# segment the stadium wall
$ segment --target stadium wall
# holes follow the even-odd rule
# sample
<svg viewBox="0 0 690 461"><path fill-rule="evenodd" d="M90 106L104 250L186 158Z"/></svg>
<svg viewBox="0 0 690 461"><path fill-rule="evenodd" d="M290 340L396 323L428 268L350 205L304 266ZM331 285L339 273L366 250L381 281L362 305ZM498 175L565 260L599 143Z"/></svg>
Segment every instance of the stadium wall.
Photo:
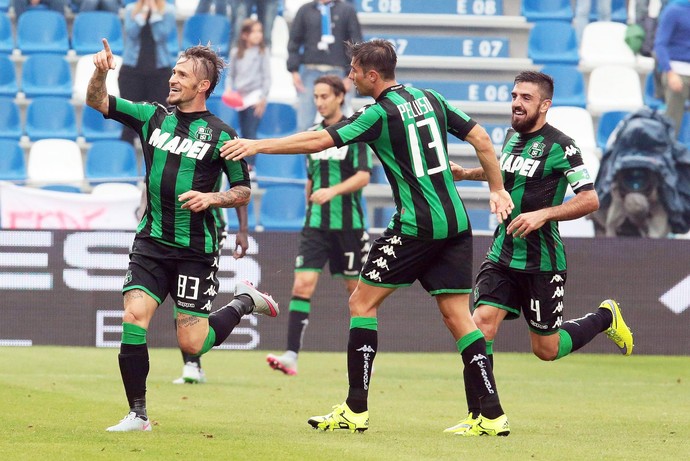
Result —
<svg viewBox="0 0 690 461"><path fill-rule="evenodd" d="M0 346L58 345L108 347L119 347L122 302L120 290L128 259L127 255L133 236L131 232L101 231L4 231L0 232L0 286L2 290L0 329ZM690 354L690 343L687 339L690 322L690 245L685 240L615 239L573 239L566 239L570 267L565 294L565 319L580 317L598 306L601 300L612 297L618 300L635 335L636 354ZM246 317L221 348L282 351L286 344L287 310L292 282L292 267L298 244L298 233L267 233L251 234L248 256L236 261L231 257L232 235L222 257L219 274L221 285L215 308L229 301L236 281L241 278L250 280L262 290L270 292L283 307L280 318ZM385 301L379 313L379 343L381 351L410 352L455 351L455 344L445 328L434 302L419 285L399 290ZM305 338L304 351L346 351L348 324L347 296L341 281L329 277L326 270L315 293L309 327ZM150 328L149 342L152 347L175 347L172 304L169 298L159 309ZM503 324L495 351L530 351L524 319ZM613 345L602 335L585 348L586 352L616 353ZM475 237L473 262L476 270L485 254L490 237Z"/></svg>

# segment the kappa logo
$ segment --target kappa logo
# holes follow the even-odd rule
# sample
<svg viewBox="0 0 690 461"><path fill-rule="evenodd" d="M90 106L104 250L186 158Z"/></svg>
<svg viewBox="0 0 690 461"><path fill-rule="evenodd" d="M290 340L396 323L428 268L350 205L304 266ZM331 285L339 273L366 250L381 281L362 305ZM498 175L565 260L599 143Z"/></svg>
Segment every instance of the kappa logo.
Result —
<svg viewBox="0 0 690 461"><path fill-rule="evenodd" d="M372 270L369 272L364 274L368 279L374 281L381 282L380 272L376 270Z"/></svg>
<svg viewBox="0 0 690 461"><path fill-rule="evenodd" d="M365 345L357 349L356 350L356 351L370 353L375 353L376 351L369 345Z"/></svg>
<svg viewBox="0 0 690 461"><path fill-rule="evenodd" d="M552 313L561 313L563 310L564 306L563 301L559 301L556 306Z"/></svg>
<svg viewBox="0 0 690 461"><path fill-rule="evenodd" d="M579 149L573 145L568 145L564 151L564 158L566 158L576 154L579 153Z"/></svg>
<svg viewBox="0 0 690 461"><path fill-rule="evenodd" d="M557 286L555 290L553 296L552 294L552 299L555 298L564 296L564 287L560 286Z"/></svg>
<svg viewBox="0 0 690 461"><path fill-rule="evenodd" d="M555 274L552 278L550 282L551 283L558 283L563 282L563 278L561 275L557 274Z"/></svg>
<svg viewBox="0 0 690 461"><path fill-rule="evenodd" d="M387 256L391 256L397 259L397 257L395 253L394 247L393 247L389 245L386 245L381 247L381 252L387 255Z"/></svg>
<svg viewBox="0 0 690 461"><path fill-rule="evenodd" d="M544 152L545 146L545 144L537 141L536 141L531 144L528 154L533 158L536 158L542 156Z"/></svg>
<svg viewBox="0 0 690 461"><path fill-rule="evenodd" d="M213 132L211 128L207 127L199 127L196 132L195 134L195 138L200 141L204 142L208 142L211 141Z"/></svg>
<svg viewBox="0 0 690 461"><path fill-rule="evenodd" d="M387 243L394 245L402 245L402 240L400 236L394 235L386 240Z"/></svg>
<svg viewBox="0 0 690 461"><path fill-rule="evenodd" d="M380 257L372 261L376 266L383 269L390 270L387 263L387 259L383 258L384 257Z"/></svg>
<svg viewBox="0 0 690 461"><path fill-rule="evenodd" d="M471 360L470 363L471 364L475 362L478 362L487 359L485 355L481 354L475 354Z"/></svg>

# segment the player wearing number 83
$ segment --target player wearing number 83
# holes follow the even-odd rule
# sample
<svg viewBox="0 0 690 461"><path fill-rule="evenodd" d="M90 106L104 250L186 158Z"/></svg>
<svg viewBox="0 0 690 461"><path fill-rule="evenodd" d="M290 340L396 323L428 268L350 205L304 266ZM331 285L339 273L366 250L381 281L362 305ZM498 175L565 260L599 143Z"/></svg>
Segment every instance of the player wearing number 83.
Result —
<svg viewBox="0 0 690 461"><path fill-rule="evenodd" d="M511 199L505 190L491 140L485 130L464 113L454 108L438 92L402 86L395 81L396 52L387 40L372 40L348 45L351 57L350 78L361 95L374 97L375 103L365 107L348 119L319 131L303 132L281 139L233 140L225 143L220 154L226 158L240 159L257 153L280 154L312 153L363 141L370 146L381 162L392 188L397 210L384 234L374 242L349 302L351 318L347 356L349 391L345 402L336 406L330 414L309 418L308 423L314 428L324 430L344 429L359 432L369 429L368 396L372 365L378 348L377 311L383 300L399 287L409 286L417 280L435 298L446 325L455 339L465 367L465 374L481 395L482 413L492 418L504 418L490 364L485 356L486 344L470 315L469 303L472 281L472 234L467 214L454 184L447 153L447 132L472 144L489 181L491 209L501 223L513 207Z"/></svg>

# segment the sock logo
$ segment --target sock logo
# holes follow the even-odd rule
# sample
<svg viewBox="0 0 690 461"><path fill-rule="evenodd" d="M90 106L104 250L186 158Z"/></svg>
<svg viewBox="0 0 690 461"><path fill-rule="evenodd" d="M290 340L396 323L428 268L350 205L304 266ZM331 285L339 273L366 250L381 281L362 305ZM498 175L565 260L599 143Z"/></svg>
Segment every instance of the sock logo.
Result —
<svg viewBox="0 0 690 461"><path fill-rule="evenodd" d="M357 351L370 353L374 353L376 352L372 347L368 345L365 345L355 350Z"/></svg>
<svg viewBox="0 0 690 461"><path fill-rule="evenodd" d="M483 360L485 360L487 359L485 355L481 354L477 354L475 355L474 355L470 362L470 364Z"/></svg>

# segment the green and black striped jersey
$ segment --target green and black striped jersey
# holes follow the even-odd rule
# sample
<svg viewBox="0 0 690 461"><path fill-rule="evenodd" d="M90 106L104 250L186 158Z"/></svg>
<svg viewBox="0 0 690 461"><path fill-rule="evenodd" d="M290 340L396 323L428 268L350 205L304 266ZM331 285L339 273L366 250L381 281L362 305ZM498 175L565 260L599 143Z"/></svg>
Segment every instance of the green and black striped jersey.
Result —
<svg viewBox="0 0 690 461"><path fill-rule="evenodd" d="M356 143L349 146L332 147L320 152L307 155L307 175L312 183L312 192L341 183L360 171L371 172L372 158L371 151L365 143ZM314 203L310 201L306 212L305 227L327 230L348 230L365 228L365 212L362 205L362 189L355 192L336 196L322 205ZM319 130L324 129L323 122L312 129Z"/></svg>
<svg viewBox="0 0 690 461"><path fill-rule="evenodd" d="M547 123L541 130L523 136L511 129L506 134L499 163L503 176L505 189L509 192L515 205L510 217L497 227L487 258L497 263L511 268L528 272L557 272L566 270L566 256L563 243L559 233L558 222L550 221L536 231L530 233L524 238L514 238L506 232L506 227L512 219L520 214L562 204L569 184L575 193L587 190L593 190L593 182L584 164L580 150L572 139Z"/></svg>
<svg viewBox="0 0 690 461"><path fill-rule="evenodd" d="M193 250L202 253L216 253L218 244L216 223L210 211L195 213L182 208L177 196L191 190L208 193L214 191L223 167L228 169L231 186L240 185L251 187L246 162L226 161L220 157L220 148L224 142L237 136L236 132L224 122L209 112L182 113L177 110L170 111L159 104L136 103L110 95L108 117L118 121L134 129L140 135L146 171L147 207L137 229L137 235L153 238L164 244Z"/></svg>
<svg viewBox="0 0 690 461"><path fill-rule="evenodd" d="M347 120L326 128L338 147L358 142L366 142L381 161L391 186L397 211L392 218L388 227L405 235L422 239L442 239L451 237L469 229L469 220L464 206L455 186L449 164L447 150L447 132L463 140L476 123L466 114L450 105L443 96L432 90L424 90L396 85L382 92L375 103L364 107Z"/></svg>

